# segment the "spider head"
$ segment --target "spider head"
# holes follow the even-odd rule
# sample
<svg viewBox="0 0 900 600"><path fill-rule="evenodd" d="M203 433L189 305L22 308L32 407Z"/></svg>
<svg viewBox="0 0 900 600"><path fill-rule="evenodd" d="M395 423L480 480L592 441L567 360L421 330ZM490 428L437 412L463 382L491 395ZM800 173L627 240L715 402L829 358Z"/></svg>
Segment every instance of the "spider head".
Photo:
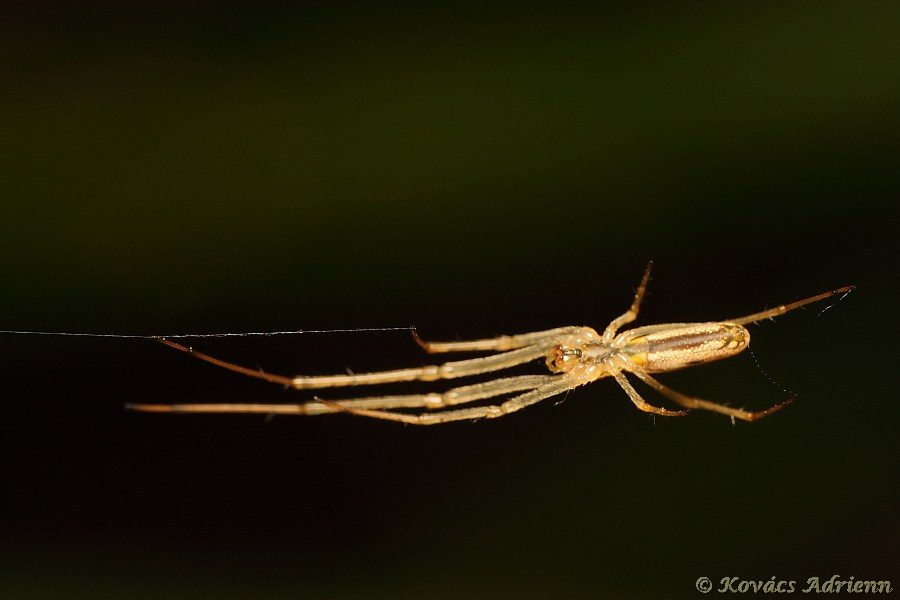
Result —
<svg viewBox="0 0 900 600"><path fill-rule="evenodd" d="M549 369L553 372L566 372L571 370L576 366L582 363L582 357L583 355L581 347L575 347L564 344L558 344L548 352L546 361Z"/></svg>

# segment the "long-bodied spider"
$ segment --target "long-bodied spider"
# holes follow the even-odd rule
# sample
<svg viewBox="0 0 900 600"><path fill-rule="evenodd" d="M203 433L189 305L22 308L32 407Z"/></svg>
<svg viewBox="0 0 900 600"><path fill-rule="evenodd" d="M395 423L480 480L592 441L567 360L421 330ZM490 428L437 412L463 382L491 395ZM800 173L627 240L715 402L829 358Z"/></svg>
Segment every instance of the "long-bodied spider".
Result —
<svg viewBox="0 0 900 600"><path fill-rule="evenodd" d="M164 344L231 371L298 389L318 389L415 381L431 381L460 378L500 371L538 359L544 359L551 374L503 377L434 393L373 396L331 401L322 399L294 404L126 404L127 409L146 412L199 413L249 413L310 415L339 412L422 425L504 416L544 400L605 377L613 377L639 410L665 416L684 416L691 409L703 409L750 422L768 415L791 403L794 397L757 413L682 394L657 381L651 374L672 371L734 356L747 348L751 337L744 325L781 315L802 306L853 290L851 285L749 315L718 322L654 324L619 332L620 328L636 320L651 272L652 262L647 267L629 309L611 321L601 334L589 327L571 326L529 333L476 340L448 342L428 342L415 338L428 353L471 352L497 352L488 356L433 365L377 372L320 376L285 376L266 373L218 359L167 339L157 338ZM627 379L627 372L687 410L670 410L647 403ZM513 395L499 404L458 407L482 400Z"/></svg>

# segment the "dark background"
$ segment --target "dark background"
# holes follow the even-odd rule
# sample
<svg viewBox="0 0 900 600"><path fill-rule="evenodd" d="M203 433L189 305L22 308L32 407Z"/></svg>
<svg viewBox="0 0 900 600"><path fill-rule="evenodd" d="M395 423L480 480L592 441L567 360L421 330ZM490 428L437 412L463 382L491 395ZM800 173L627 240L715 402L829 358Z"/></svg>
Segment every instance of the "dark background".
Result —
<svg viewBox="0 0 900 600"><path fill-rule="evenodd" d="M827 303L752 327L754 354L662 377L677 390L759 410L796 393L799 401L774 416L750 425L705 412L668 420L639 413L613 381L601 381L504 419L421 428L352 417L170 416L125 413L123 402L292 402L310 397L212 367L147 340L0 336L0 396L3 404L0 593L8 597L246 598L698 598L696 578L794 579L801 590L809 576L888 580L900 589L897 338L898 244L894 206L900 190L900 7L895 3L798 3L736 7L650 5L584 10L350 4L259 8L241 4L42 6L3 15L0 42L0 186L0 329L137 334L416 327L426 339L462 339L577 324L601 327L626 307L648 259L657 264L640 323L726 319L854 282L859 289L821 315ZM411 366L428 360L404 330L194 341L200 350L274 372L314 374ZM386 387L397 394L425 387Z"/></svg>

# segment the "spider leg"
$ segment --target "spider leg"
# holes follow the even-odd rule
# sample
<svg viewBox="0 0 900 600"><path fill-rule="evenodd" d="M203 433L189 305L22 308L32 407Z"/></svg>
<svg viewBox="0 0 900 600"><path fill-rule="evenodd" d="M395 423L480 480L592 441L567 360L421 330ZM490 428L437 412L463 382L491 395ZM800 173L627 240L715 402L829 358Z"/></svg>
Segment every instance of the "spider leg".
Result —
<svg viewBox="0 0 900 600"><path fill-rule="evenodd" d="M768 310L755 313L734 319L727 320L728 323L743 324L747 324L757 322L762 320L779 316L802 306L815 302L840 294L846 294L856 288L851 285L813 296L808 298L784 305L779 306Z"/></svg>
<svg viewBox="0 0 900 600"><path fill-rule="evenodd" d="M498 405L482 406L453 410L410 414L378 410L350 409L346 411L357 415L374 418L401 422L418 425L431 425L463 420L469 420L500 417L522 409L548 398L559 394L583 384L585 380L573 378L556 376L547 376L551 381L539 387L512 398Z"/></svg>
<svg viewBox="0 0 900 600"><path fill-rule="evenodd" d="M673 411L652 405L646 402L635 389L621 371L617 369L610 372L638 409L645 412L667 416L685 416L689 411Z"/></svg>
<svg viewBox="0 0 900 600"><path fill-rule="evenodd" d="M652 260L647 265L644 274L635 294L632 304L627 311L609 323L604 332L603 339L606 343L612 341L618 329L623 326L634 321L637 317L639 312L639 308L645 293L652 267Z"/></svg>
<svg viewBox="0 0 900 600"><path fill-rule="evenodd" d="M223 368L249 376L280 384L297 389L307 389L379 384L406 381L431 381L456 378L496 371L512 367L545 356L546 344L529 346L490 356L435 365L377 372L318 376L286 376L267 373L232 363L195 351L191 348L163 338L157 338L161 343Z"/></svg>
<svg viewBox="0 0 900 600"><path fill-rule="evenodd" d="M666 386L652 377L642 369L635 368L631 371L645 383L679 404L687 408L694 408L707 410L726 415L746 421L753 421L771 414L785 407L794 401L794 397L790 397L785 401L762 411L754 412L731 407L721 404L685 395Z"/></svg>
<svg viewBox="0 0 900 600"><path fill-rule="evenodd" d="M585 328L576 326L568 326L547 330L515 335L504 335L493 338L463 341L445 342L436 342L426 341L420 338L416 331L412 332L414 340L429 353L437 353L471 351L502 351L516 349L533 345L538 345L542 342L573 334Z"/></svg>
<svg viewBox="0 0 900 600"><path fill-rule="evenodd" d="M352 412L356 409L386 409L419 408L434 409L476 401L509 393L533 389L545 385L559 377L551 375L528 375L498 379L482 383L454 388L442 393L418 394L369 397L330 401L317 401L295 404L174 404L169 405L151 404L126 404L126 409L143 412L194 413L251 413L313 415L340 412Z"/></svg>

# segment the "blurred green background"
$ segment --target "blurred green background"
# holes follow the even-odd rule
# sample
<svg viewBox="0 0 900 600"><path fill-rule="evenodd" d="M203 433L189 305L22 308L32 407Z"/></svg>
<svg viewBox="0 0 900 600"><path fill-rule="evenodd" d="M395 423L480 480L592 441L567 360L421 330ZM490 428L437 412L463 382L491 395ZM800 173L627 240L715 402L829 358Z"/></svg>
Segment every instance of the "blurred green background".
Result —
<svg viewBox="0 0 900 600"><path fill-rule="evenodd" d="M180 3L7 9L0 22L0 183L0 306L3 329L138 334L415 327L428 339L464 339L574 324L602 327L626 307L648 259L656 268L640 323L725 319L854 282L860 289L822 314L823 305L753 327L755 355L664 377L677 390L757 409L798 394L790 409L752 425L705 413L667 420L638 413L615 383L602 381L505 419L422 429L340 415L310 419L125 414L122 402L296 401L307 397L221 371L145 340L0 336L4 421L0 592L6 597L537 598L697 598L697 577L796 580L817 576L900 581L900 548L896 361L898 245L895 204L900 190L900 5L874 2L680 6L649 4L596 8L478 5ZM274 372L311 374L401 367L427 361L404 330L197 341L202 350Z"/></svg>

